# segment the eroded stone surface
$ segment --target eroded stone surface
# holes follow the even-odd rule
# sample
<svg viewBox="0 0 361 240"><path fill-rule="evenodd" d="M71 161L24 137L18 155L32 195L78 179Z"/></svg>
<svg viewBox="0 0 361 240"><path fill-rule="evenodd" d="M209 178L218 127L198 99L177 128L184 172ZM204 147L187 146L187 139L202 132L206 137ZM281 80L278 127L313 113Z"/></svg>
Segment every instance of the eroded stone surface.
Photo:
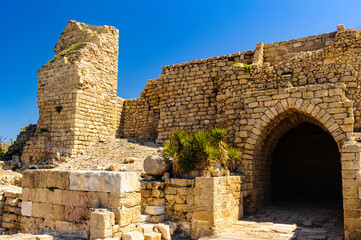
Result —
<svg viewBox="0 0 361 240"><path fill-rule="evenodd" d="M71 190L92 191L105 192L122 193L135 191L139 189L139 184L138 175L133 172L115 172L93 171L72 171L70 174L70 185L69 189Z"/></svg>

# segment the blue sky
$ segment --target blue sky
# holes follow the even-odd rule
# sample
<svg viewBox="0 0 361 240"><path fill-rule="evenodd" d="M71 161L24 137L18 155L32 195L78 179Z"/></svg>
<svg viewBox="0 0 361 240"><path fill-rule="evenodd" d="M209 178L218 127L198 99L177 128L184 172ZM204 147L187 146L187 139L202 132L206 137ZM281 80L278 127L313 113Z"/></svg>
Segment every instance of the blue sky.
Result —
<svg viewBox="0 0 361 240"><path fill-rule="evenodd" d="M335 31L337 24L345 24L346 28L361 27L361 0L347 1L339 1L329 0L325 1L309 0L295 1L217 0L198 1L178 0L99 1L53 0L42 1L32 0L0 0L0 19L2 24L0 39L1 52L0 57L1 84L0 89L0 136L15 139L21 128L30 123L36 123L38 118L38 109L36 105L37 71L54 56L53 48L59 36L70 19L95 25L112 25L120 31L119 53L118 95L126 99L137 98L148 80L160 76L161 66L253 49L258 41L267 43Z"/></svg>

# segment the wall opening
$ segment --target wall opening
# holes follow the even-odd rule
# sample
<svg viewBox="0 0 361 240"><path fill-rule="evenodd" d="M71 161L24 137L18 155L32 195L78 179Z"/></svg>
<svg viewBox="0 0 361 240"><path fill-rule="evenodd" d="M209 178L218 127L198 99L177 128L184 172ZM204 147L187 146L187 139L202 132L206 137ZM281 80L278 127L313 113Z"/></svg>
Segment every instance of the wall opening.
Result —
<svg viewBox="0 0 361 240"><path fill-rule="evenodd" d="M272 196L272 202L275 203L282 201L331 202L342 208L342 186L341 169L340 154L336 143L331 135L319 126L307 122L303 122L285 133L279 140L273 152L271 168Z"/></svg>

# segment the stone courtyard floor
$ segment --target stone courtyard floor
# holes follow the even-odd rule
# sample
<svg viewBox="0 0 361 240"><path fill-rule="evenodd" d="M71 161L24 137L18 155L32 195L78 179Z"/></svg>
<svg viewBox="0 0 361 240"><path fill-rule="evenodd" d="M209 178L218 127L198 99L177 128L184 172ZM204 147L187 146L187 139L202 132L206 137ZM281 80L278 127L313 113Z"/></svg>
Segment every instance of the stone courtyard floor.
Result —
<svg viewBox="0 0 361 240"><path fill-rule="evenodd" d="M199 240L211 240L215 239L234 240L271 240L275 239L280 240L293 239L298 240L302 239L335 240L343 240L343 224L342 209L340 204L329 202L280 202L264 208L256 214L245 217L237 222L231 227L227 229L222 233L214 237L204 237Z"/></svg>

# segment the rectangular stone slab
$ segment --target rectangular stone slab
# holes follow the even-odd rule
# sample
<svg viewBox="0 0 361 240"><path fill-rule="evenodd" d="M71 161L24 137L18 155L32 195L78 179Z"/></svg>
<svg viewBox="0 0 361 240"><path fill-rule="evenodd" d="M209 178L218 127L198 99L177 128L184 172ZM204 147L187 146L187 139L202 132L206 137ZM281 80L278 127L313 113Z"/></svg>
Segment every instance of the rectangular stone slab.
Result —
<svg viewBox="0 0 361 240"><path fill-rule="evenodd" d="M140 186L138 177L137 173L133 172L120 172L98 171L71 171L70 174L70 183L69 190L88 191L107 192L118 193L122 193L138 191Z"/></svg>

